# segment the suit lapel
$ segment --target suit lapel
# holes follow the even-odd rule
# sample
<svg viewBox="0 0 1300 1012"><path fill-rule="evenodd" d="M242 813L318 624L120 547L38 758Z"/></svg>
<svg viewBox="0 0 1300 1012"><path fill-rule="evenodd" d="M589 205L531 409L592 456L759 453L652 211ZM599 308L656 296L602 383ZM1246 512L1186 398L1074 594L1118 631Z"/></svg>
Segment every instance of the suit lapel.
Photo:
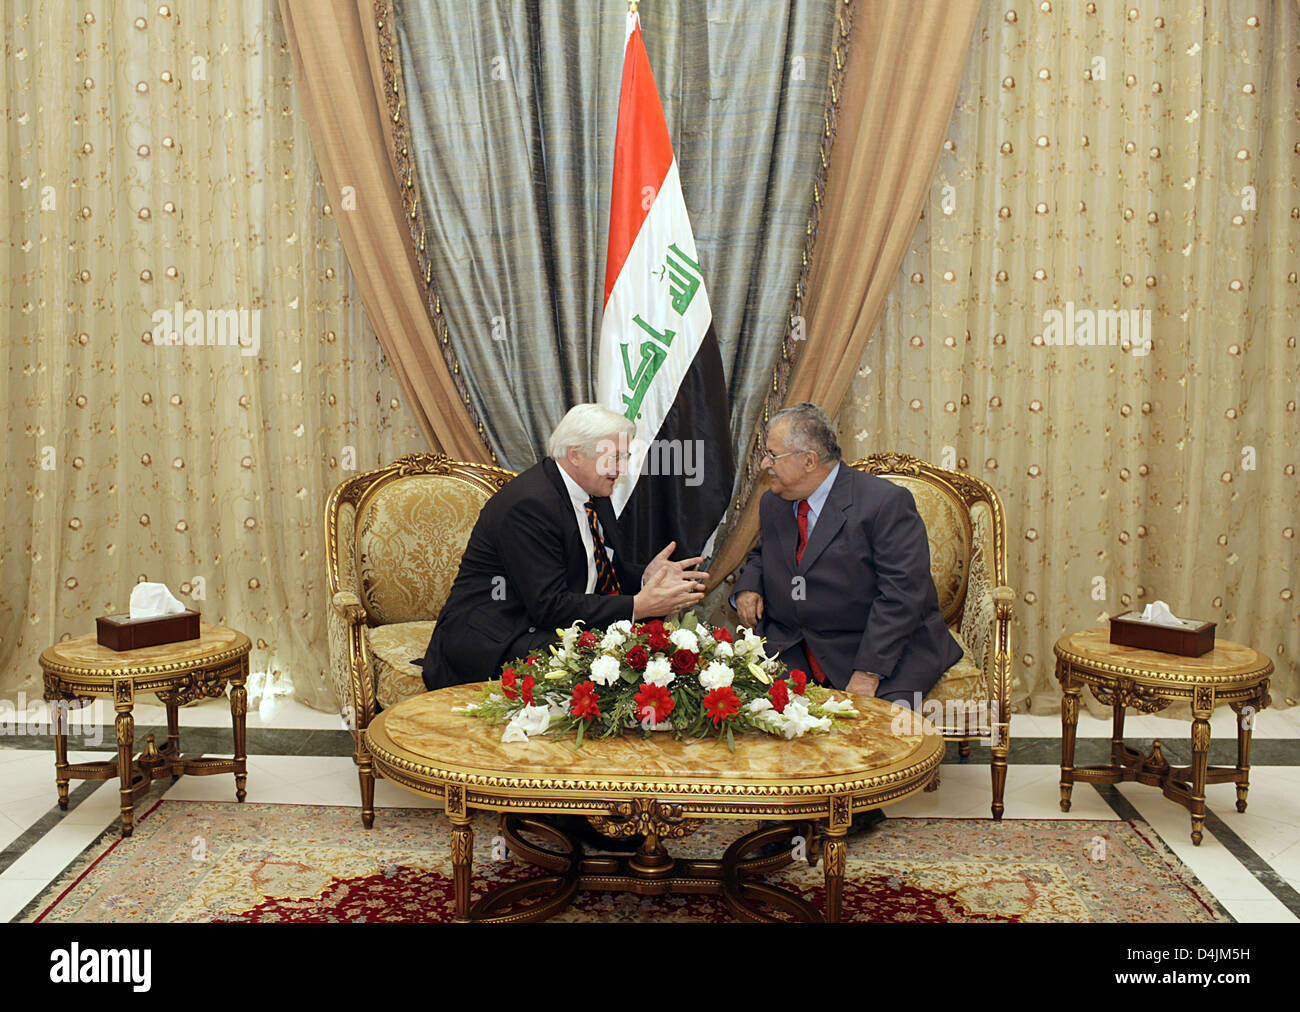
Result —
<svg viewBox="0 0 1300 1012"><path fill-rule="evenodd" d="M812 531L801 561L795 569L805 572L813 565L845 523L845 512L852 506L851 477L845 464L841 462L834 482Z"/></svg>
<svg viewBox="0 0 1300 1012"><path fill-rule="evenodd" d="M775 529L777 533L780 555L793 570L795 563L795 556L797 541L797 523L795 517L795 504L773 495L777 512Z"/></svg>

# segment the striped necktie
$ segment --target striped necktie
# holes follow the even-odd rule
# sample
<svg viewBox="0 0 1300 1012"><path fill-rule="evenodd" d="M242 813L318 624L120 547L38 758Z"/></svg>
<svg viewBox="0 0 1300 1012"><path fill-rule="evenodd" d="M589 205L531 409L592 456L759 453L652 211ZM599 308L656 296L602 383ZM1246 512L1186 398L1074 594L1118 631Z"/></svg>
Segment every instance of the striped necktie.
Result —
<svg viewBox="0 0 1300 1012"><path fill-rule="evenodd" d="M589 498L585 504L587 518L593 541L593 551L597 576L595 592L604 595L616 595L621 593L619 581L602 536L597 517L594 499Z"/></svg>

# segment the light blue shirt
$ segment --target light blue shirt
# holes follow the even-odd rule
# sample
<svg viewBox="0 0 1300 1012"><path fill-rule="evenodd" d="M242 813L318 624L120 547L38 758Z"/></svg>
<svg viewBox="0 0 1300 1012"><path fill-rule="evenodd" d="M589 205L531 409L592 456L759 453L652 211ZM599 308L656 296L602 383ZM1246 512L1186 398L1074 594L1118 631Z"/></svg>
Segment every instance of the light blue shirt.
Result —
<svg viewBox="0 0 1300 1012"><path fill-rule="evenodd" d="M812 494L808 496L809 510L807 518L809 538L810 538L818 518L824 506L841 464L837 462L823 481ZM798 517L799 500L792 503L797 525Z"/></svg>

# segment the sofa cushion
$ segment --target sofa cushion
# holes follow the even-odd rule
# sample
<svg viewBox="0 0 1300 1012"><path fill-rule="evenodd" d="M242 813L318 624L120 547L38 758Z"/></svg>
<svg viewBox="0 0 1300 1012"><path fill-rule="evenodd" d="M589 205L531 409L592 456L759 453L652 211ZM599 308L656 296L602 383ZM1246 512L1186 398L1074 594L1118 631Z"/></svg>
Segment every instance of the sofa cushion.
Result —
<svg viewBox="0 0 1300 1012"><path fill-rule="evenodd" d="M432 620L391 624L364 629L376 684L376 699L381 707L388 708L403 700L427 692L422 677L422 669L410 661L424 655L436 623Z"/></svg>

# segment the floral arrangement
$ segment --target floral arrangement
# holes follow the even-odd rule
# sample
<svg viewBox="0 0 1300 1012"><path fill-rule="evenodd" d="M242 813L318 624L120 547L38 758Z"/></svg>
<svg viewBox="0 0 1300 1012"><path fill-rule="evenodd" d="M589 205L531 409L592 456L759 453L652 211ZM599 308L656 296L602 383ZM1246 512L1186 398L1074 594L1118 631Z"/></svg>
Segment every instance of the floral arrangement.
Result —
<svg viewBox="0 0 1300 1012"><path fill-rule="evenodd" d="M499 681L488 684L479 700L459 709L491 723L505 723L503 742L522 741L544 732L574 733L579 748L585 736L610 737L638 727L642 733L671 730L680 738L717 735L734 751L735 732L758 731L790 738L830 731L834 720L858 717L850 701L836 699L825 689L809 683L805 671L791 670L765 655L763 639L749 629L738 630L738 638L723 628L710 628L689 612L678 621L616 622L605 630L582 630L581 621L557 632L561 642L508 663Z"/></svg>

